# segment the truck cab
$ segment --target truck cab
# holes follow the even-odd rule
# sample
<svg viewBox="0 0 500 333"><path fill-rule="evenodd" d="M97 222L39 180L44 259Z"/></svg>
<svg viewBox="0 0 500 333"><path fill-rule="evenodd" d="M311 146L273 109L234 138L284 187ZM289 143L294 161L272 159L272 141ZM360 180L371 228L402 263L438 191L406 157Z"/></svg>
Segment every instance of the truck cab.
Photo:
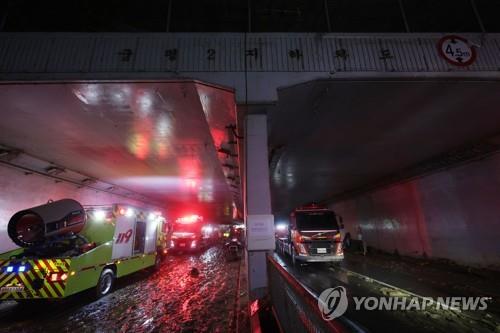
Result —
<svg viewBox="0 0 500 333"><path fill-rule="evenodd" d="M198 215L190 215L178 218L177 218L173 226L173 232L170 241L170 252L193 252L207 247L214 243L215 228L211 225L204 223L203 217Z"/></svg>
<svg viewBox="0 0 500 333"><path fill-rule="evenodd" d="M290 255L294 264L298 261L301 262L325 262L338 263L344 259L343 249L340 230L341 219L334 211L317 205L312 204L295 209L290 216L290 223L288 229L288 235L282 250Z"/></svg>

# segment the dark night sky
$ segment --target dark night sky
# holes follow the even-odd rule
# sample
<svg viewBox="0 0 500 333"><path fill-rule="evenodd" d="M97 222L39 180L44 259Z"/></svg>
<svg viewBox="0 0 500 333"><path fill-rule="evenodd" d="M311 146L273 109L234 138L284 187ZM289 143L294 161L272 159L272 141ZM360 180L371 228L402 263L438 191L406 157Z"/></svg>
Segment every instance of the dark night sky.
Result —
<svg viewBox="0 0 500 333"><path fill-rule="evenodd" d="M240 32L247 31L249 13L247 0L87 0L73 1L65 0L37 1L19 0L1 1L3 31L50 31L101 32L165 32L168 25L171 32L187 31L229 31ZM328 8L331 31L360 32L404 32L405 28L398 1L392 0L252 0L250 5L251 21L251 30L256 32L267 31L299 31L322 32L328 31L327 16L324 8ZM442 31L453 32L480 31L480 27L469 0L402 0L411 31L419 32ZM500 0L475 0L478 9L487 31L500 31Z"/></svg>

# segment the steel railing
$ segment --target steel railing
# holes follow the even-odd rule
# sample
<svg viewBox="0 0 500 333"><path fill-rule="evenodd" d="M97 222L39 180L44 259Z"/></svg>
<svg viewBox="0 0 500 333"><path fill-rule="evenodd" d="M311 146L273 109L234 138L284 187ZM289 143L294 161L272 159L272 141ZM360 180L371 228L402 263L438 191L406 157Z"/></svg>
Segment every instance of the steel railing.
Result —
<svg viewBox="0 0 500 333"><path fill-rule="evenodd" d="M267 259L268 263L268 270L269 292L274 312L281 327L284 332L349 332L353 331L352 327L342 319L327 321L323 319L318 304L318 297L308 288L301 283L280 264L272 255L268 255Z"/></svg>

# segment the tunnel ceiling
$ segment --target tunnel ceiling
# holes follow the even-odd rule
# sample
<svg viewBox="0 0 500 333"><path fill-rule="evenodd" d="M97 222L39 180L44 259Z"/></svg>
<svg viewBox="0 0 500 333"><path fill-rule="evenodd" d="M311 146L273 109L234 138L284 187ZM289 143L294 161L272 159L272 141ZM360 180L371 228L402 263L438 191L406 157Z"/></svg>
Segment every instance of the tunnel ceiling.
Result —
<svg viewBox="0 0 500 333"><path fill-rule="evenodd" d="M279 90L279 102L269 113L269 135L272 197L274 213L285 216L296 206L311 201L320 202L391 176L420 162L464 144L496 134L500 131L500 103L500 82L456 81L358 81L331 80L311 82Z"/></svg>
<svg viewBox="0 0 500 333"><path fill-rule="evenodd" d="M237 192L225 178L230 171L221 167L229 157L216 151L228 141L226 126L234 124L235 106L233 91L189 81L171 82L86 83L28 84L5 84L0 86L1 119L0 124L0 144L19 149L29 154L63 167L140 193L152 199L169 205L186 206L199 204L229 206L234 199L231 190Z"/></svg>

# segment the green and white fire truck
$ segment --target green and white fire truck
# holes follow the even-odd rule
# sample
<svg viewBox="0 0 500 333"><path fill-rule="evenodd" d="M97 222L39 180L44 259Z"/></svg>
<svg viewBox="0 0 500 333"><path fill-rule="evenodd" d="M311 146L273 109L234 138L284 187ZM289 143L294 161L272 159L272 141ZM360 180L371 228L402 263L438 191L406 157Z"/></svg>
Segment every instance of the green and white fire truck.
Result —
<svg viewBox="0 0 500 333"><path fill-rule="evenodd" d="M49 299L63 298L94 287L98 298L107 294L113 289L115 279L149 267L158 268L167 249L170 227L160 213L126 205L115 204L107 206L83 206L73 199L63 199L21 211L13 215L8 224L8 235L20 248L0 255L0 300Z"/></svg>

